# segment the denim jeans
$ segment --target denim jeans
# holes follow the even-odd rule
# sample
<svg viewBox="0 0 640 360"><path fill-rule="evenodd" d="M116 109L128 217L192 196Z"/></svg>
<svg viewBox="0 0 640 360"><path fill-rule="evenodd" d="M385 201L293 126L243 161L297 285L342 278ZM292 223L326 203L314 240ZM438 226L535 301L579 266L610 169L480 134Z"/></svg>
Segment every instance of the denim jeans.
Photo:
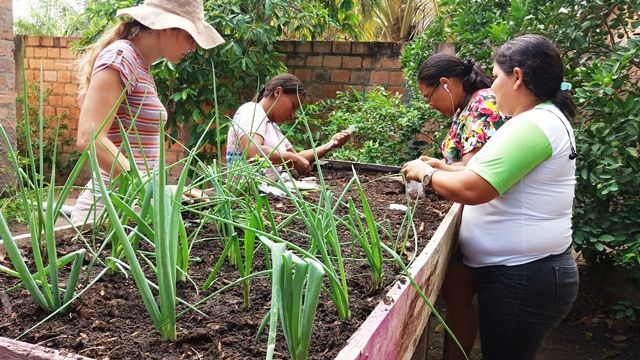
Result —
<svg viewBox="0 0 640 360"><path fill-rule="evenodd" d="M524 360L535 358L546 336L567 314L571 308L576 297L579 283L578 270L570 248L561 254L553 255L525 264L513 266L488 266L473 269L478 289L478 303L479 323L483 360L505 359Z"/></svg>

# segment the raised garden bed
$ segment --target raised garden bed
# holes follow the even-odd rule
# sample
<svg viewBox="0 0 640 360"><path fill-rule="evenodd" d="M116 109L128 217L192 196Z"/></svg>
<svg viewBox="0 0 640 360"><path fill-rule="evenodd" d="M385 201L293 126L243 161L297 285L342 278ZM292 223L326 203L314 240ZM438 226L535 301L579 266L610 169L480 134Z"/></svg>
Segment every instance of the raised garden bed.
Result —
<svg viewBox="0 0 640 360"><path fill-rule="evenodd" d="M153 326L140 300L140 296L131 278L116 274L105 276L74 302L67 314L55 316L22 337L24 341L92 358L228 358L265 358L266 333L255 339L257 330L269 307L271 296L270 281L266 276L251 280L250 309L243 308L242 289L240 285L220 294L198 308L210 317L204 317L191 312L178 319L178 336L175 342L163 341ZM429 313L426 306L392 262L385 262L383 288L372 291L370 270L357 246L344 246L344 257L353 259L346 262L351 316L350 320L340 320L329 297L322 292L314 324L310 355L311 359L409 358L416 348ZM450 209L450 203L435 196L420 203L414 216L420 253L411 266L413 277L433 302L439 290L459 218L457 205ZM191 255L194 260L189 268L189 275L198 288L187 282L178 284L178 297L192 303L238 278L237 270L225 263L212 289L204 293L199 289L223 250L219 241L202 241L194 244ZM375 180L397 170L380 168L374 171L360 165L359 175L377 221L387 219L392 229L399 228L405 213L389 209L389 204L406 204L403 187L392 179ZM15 338L46 316L23 289L2 296L2 312L7 315L0 323L0 333L9 338ZM327 165L324 175L328 185L340 192L351 177L351 170L340 170L341 164ZM64 253L82 246L69 237L59 239L59 252ZM284 213L292 205L285 200L271 197L271 207ZM279 331L276 358L288 358L287 348ZM0 288L7 289L17 282L0 272ZM265 268L265 257L258 251L253 265L256 270ZM407 245L407 254L411 257L416 251L411 240ZM304 226L294 220L290 227L303 232ZM308 239L291 237L289 241L303 244ZM0 344L0 351L9 351L6 344ZM314 191L305 196L314 202ZM196 226L197 218L186 223ZM215 235L201 234L204 240ZM10 266L7 258L0 264ZM215 225L207 225L213 234ZM349 241L346 232L343 241Z"/></svg>

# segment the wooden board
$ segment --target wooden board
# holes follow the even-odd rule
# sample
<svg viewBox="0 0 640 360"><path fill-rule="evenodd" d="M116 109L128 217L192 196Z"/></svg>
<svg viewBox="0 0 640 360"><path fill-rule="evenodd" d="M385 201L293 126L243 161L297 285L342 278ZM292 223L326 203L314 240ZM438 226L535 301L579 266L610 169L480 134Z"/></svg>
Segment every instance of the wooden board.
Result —
<svg viewBox="0 0 640 360"><path fill-rule="evenodd" d="M380 303L360 327L352 336L349 341L336 358L340 360L367 359L411 359L427 323L431 310L407 280L403 285L399 283L390 290L386 297L389 301ZM452 253L460 222L462 206L458 204L454 204L425 248L409 268L411 274L432 304L436 301Z"/></svg>
<svg viewBox="0 0 640 360"><path fill-rule="evenodd" d="M86 360L90 359L79 355L71 354L65 352L44 347L23 342L2 337L0 337L0 359L5 360Z"/></svg>

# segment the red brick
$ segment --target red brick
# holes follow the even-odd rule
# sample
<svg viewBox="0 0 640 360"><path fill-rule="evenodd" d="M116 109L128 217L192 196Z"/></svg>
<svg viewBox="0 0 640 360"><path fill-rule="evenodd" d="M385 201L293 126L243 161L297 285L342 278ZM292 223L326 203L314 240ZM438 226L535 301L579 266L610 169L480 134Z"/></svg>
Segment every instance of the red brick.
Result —
<svg viewBox="0 0 640 360"><path fill-rule="evenodd" d="M297 53L291 53L287 55L286 65L289 66L304 66L305 62L305 55Z"/></svg>
<svg viewBox="0 0 640 360"><path fill-rule="evenodd" d="M25 58L30 58L34 56L34 48L32 47L25 47Z"/></svg>
<svg viewBox="0 0 640 360"><path fill-rule="evenodd" d="M75 59L78 57L72 53L68 48L62 48L58 50L60 51L60 57L66 59Z"/></svg>
<svg viewBox="0 0 640 360"><path fill-rule="evenodd" d="M342 57L340 56L330 56L328 55L323 57L323 66L327 67L340 68L342 64Z"/></svg>
<svg viewBox="0 0 640 360"><path fill-rule="evenodd" d="M78 106L77 100L76 97L70 96L64 96L63 99L63 106L69 107Z"/></svg>
<svg viewBox="0 0 640 360"><path fill-rule="evenodd" d="M60 49L58 48L47 48L47 57L50 58L56 59L60 58Z"/></svg>
<svg viewBox="0 0 640 360"><path fill-rule="evenodd" d="M65 85L60 83L54 83L52 86L52 95L60 95L65 94Z"/></svg>
<svg viewBox="0 0 640 360"><path fill-rule="evenodd" d="M42 37L40 41L40 42L42 46L52 47L53 45L53 38L48 36L46 37Z"/></svg>
<svg viewBox="0 0 640 360"><path fill-rule="evenodd" d="M368 71L352 71L351 73L351 77L350 79L352 83L368 83L370 78L370 72Z"/></svg>
<svg viewBox="0 0 640 360"><path fill-rule="evenodd" d="M334 98L336 97L336 93L342 90L342 87L339 85L324 85L322 88L322 96L325 98Z"/></svg>
<svg viewBox="0 0 640 360"><path fill-rule="evenodd" d="M74 71L74 67L73 62L72 60L62 59L56 59L54 60L55 64L55 70L65 70Z"/></svg>
<svg viewBox="0 0 640 360"><path fill-rule="evenodd" d="M58 81L58 77L56 72L54 71L44 71L43 74L43 80L49 82L53 82Z"/></svg>
<svg viewBox="0 0 640 360"><path fill-rule="evenodd" d="M55 107L59 107L63 106L63 96L59 95L50 95L47 100L47 104Z"/></svg>
<svg viewBox="0 0 640 360"><path fill-rule="evenodd" d="M340 54L350 54L351 52L351 43L349 42L334 42L332 48L333 53Z"/></svg>
<svg viewBox="0 0 640 360"><path fill-rule="evenodd" d="M56 108L52 106L44 106L43 109L44 116L46 116L51 117L56 115Z"/></svg>
<svg viewBox="0 0 640 360"><path fill-rule="evenodd" d="M35 47L37 48L34 48L34 53L33 57L36 58L44 58L47 56L47 52L46 48L39 47Z"/></svg>
<svg viewBox="0 0 640 360"><path fill-rule="evenodd" d="M28 63L25 68L27 69L31 69L38 70L41 68L42 60L43 59L37 58L39 59L33 58L29 59L28 58Z"/></svg>
<svg viewBox="0 0 640 360"><path fill-rule="evenodd" d="M390 58L386 57L381 59L381 67L385 69L399 69L400 67L400 59L398 58Z"/></svg>
<svg viewBox="0 0 640 360"><path fill-rule="evenodd" d="M308 53L312 52L312 46L310 42L296 42L295 45L295 52L298 53Z"/></svg>
<svg viewBox="0 0 640 360"><path fill-rule="evenodd" d="M69 116L70 119L73 119L73 123L77 124L77 119L79 119L80 113L80 109L76 107L70 109ZM76 127L77 129L77 126Z"/></svg>
<svg viewBox="0 0 640 360"><path fill-rule="evenodd" d="M400 85L404 83L404 77L402 72L400 71L391 71L393 72L389 72L389 84L394 85Z"/></svg>
<svg viewBox="0 0 640 360"><path fill-rule="evenodd" d="M343 67L346 68L358 69L362 67L362 58L357 56L344 56L343 59Z"/></svg>
<svg viewBox="0 0 640 360"><path fill-rule="evenodd" d="M55 61L52 59L42 59L42 69L45 70L55 70Z"/></svg>
<svg viewBox="0 0 640 360"><path fill-rule="evenodd" d="M64 92L66 95L75 96L77 95L78 91L78 85L74 84L64 84Z"/></svg>
<svg viewBox="0 0 640 360"><path fill-rule="evenodd" d="M352 44L351 54L368 54L370 53L369 46L370 43L364 42L357 42Z"/></svg>
<svg viewBox="0 0 640 360"><path fill-rule="evenodd" d="M306 81L310 81L311 79L312 71L309 69L295 69L294 71L294 75L304 82Z"/></svg>
<svg viewBox="0 0 640 360"><path fill-rule="evenodd" d="M332 43L328 41L317 41L313 42L313 51L316 53L331 53L332 45Z"/></svg>
<svg viewBox="0 0 640 360"><path fill-rule="evenodd" d="M66 48L68 45L68 41L66 37L60 37L59 40L59 46L62 48Z"/></svg>
<svg viewBox="0 0 640 360"><path fill-rule="evenodd" d="M380 84L384 84L388 83L389 79L389 72L387 71L375 71L371 73L371 82L373 83Z"/></svg>
<svg viewBox="0 0 640 360"><path fill-rule="evenodd" d="M40 37L36 36L27 36L25 42L27 46L39 46L40 44Z"/></svg>
<svg viewBox="0 0 640 360"><path fill-rule="evenodd" d="M281 41L277 43L278 47L278 50L282 52L288 53L289 52L294 52L294 43L291 41Z"/></svg>
<svg viewBox="0 0 640 360"><path fill-rule="evenodd" d="M348 82L350 79L350 71L346 70L332 70L331 73L331 81L334 82Z"/></svg>
<svg viewBox="0 0 640 360"><path fill-rule="evenodd" d="M306 59L306 65L312 67L318 67L322 66L322 56L313 56L309 55Z"/></svg>
<svg viewBox="0 0 640 360"><path fill-rule="evenodd" d="M381 67L381 62L380 58L376 58L366 57L367 58L363 58L362 65L363 68L377 68Z"/></svg>
<svg viewBox="0 0 640 360"><path fill-rule="evenodd" d="M39 80L39 71L33 70L26 70L25 72L25 76L27 81L36 81L38 78Z"/></svg>
<svg viewBox="0 0 640 360"><path fill-rule="evenodd" d="M314 70L312 73L312 78L311 80L315 82L320 84L329 83L330 81L330 77L331 75L329 70Z"/></svg>
<svg viewBox="0 0 640 360"><path fill-rule="evenodd" d="M58 81L62 82L63 83L70 83L72 82L71 73L70 71L59 71L57 72L58 76Z"/></svg>
<svg viewBox="0 0 640 360"><path fill-rule="evenodd" d="M68 109L59 107L57 108L56 109L56 115L59 116L68 116Z"/></svg>

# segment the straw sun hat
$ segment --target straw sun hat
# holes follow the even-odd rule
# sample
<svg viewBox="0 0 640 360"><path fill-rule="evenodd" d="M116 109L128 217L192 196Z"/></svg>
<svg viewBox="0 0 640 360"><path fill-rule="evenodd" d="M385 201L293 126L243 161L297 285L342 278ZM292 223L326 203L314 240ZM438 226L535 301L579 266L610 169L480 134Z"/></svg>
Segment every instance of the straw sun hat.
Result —
<svg viewBox="0 0 640 360"><path fill-rule="evenodd" d="M217 46L225 41L216 30L204 20L203 4L203 0L147 0L142 4L137 6L121 9L117 11L117 16L125 16L133 18L142 24L152 29L158 30L172 28L179 28L187 31L202 48L208 49Z"/></svg>

